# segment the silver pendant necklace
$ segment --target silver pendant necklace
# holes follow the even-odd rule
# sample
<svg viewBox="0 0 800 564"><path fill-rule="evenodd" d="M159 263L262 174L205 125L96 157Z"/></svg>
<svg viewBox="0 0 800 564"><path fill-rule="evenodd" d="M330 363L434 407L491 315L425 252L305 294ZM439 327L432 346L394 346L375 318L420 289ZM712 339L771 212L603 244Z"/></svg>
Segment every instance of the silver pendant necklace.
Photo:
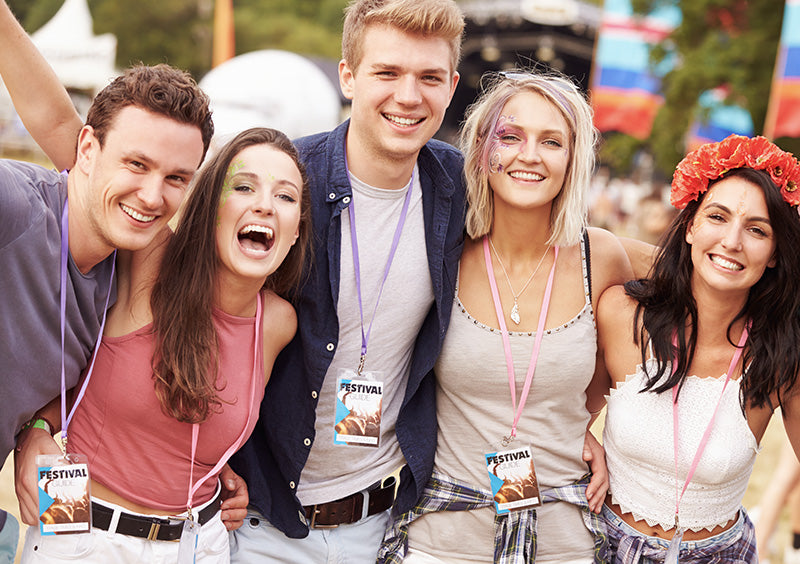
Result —
<svg viewBox="0 0 800 564"><path fill-rule="evenodd" d="M518 299L526 289L538 271L544 259L549 252L550 246L548 246L539 261L536 267L522 288L518 293L515 293L508 274L502 261L492 242L491 237L487 236L490 246L505 276L508 285L513 297L514 303L510 313L510 318L518 326L521 320L519 312Z"/></svg>

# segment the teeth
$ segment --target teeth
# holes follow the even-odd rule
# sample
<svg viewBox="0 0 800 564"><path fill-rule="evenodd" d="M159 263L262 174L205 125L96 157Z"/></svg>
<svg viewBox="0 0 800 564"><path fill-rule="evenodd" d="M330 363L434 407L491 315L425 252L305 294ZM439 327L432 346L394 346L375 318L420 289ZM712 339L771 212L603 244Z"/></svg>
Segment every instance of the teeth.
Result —
<svg viewBox="0 0 800 564"><path fill-rule="evenodd" d="M731 270L738 271L743 269L743 266L735 262L727 260L717 255L711 255L711 261L716 264L724 268Z"/></svg>
<svg viewBox="0 0 800 564"><path fill-rule="evenodd" d="M545 177L536 173L523 171L515 171L508 174L513 178L524 180L530 180L534 181L543 180Z"/></svg>
<svg viewBox="0 0 800 564"><path fill-rule="evenodd" d="M272 229L270 227L259 225L247 225L241 229L239 233L243 235L253 232L257 232L265 234L269 240L270 239L273 238L274 234Z"/></svg>
<svg viewBox="0 0 800 564"><path fill-rule="evenodd" d="M385 117L394 123L399 125L406 126L414 125L422 121L421 117L418 119L404 118L399 116L395 116L390 114L384 114Z"/></svg>
<svg viewBox="0 0 800 564"><path fill-rule="evenodd" d="M147 223L151 222L156 219L157 216L151 215L144 215L138 212L132 208L124 204L120 204L120 205L124 212L130 216L138 221Z"/></svg>

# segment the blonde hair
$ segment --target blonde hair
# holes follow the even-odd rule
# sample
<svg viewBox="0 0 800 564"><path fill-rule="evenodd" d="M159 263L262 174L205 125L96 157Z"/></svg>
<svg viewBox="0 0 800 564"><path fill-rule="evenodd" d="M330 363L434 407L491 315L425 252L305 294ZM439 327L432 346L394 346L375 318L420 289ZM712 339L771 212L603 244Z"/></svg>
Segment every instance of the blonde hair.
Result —
<svg viewBox="0 0 800 564"><path fill-rule="evenodd" d="M490 145L502 110L510 98L521 92L533 92L540 95L556 107L566 120L570 131L568 168L562 188L553 201L551 212L549 244L567 246L577 243L585 226L588 208L587 196L591 176L594 167L597 132L592 123L592 111L585 97L571 80L559 75L517 70L483 76L482 81L484 90L476 102L468 108L465 121L460 134L460 145L465 157L464 171L466 180L468 208L466 218L466 227L469 237L476 239L491 232L493 217L493 192L488 182Z"/></svg>
<svg viewBox="0 0 800 564"><path fill-rule="evenodd" d="M465 24L463 14L454 0L351 0L345 10L342 38L342 56L354 73L364 57L364 36L369 25L388 25L406 33L441 38L450 43L452 72L456 71L461 53L461 42Z"/></svg>

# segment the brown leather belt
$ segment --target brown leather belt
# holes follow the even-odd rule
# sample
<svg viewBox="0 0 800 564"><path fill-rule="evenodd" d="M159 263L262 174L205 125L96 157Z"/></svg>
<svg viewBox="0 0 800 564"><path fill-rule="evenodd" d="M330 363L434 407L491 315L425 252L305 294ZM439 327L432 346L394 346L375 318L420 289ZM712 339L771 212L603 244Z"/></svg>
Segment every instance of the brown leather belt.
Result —
<svg viewBox="0 0 800 564"><path fill-rule="evenodd" d="M335 501L304 507L305 513L311 528L334 528L340 525L354 523L365 517L385 511L391 507L395 499L396 479L392 476L364 490Z"/></svg>
<svg viewBox="0 0 800 564"><path fill-rule="evenodd" d="M184 520L175 520L168 517L161 518L157 517L150 517L122 512L114 532L121 534L154 540L175 541L179 540L183 529ZM112 520L114 509L92 502L92 526L99 529L108 530ZM212 501L197 513L197 522L202 526L207 522L219 511L221 503L220 490Z"/></svg>

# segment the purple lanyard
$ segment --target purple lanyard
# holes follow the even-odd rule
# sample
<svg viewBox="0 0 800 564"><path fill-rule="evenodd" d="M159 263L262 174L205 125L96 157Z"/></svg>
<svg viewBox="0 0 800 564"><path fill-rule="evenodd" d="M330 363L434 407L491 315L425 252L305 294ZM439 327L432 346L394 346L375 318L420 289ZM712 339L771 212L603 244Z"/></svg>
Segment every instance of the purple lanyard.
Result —
<svg viewBox="0 0 800 564"><path fill-rule="evenodd" d="M354 198L352 198L348 207L354 268L360 315L361 329L361 355L357 372L360 376L364 366L368 342L378 306L400 238L406 218L413 188L414 173L413 170L401 213L394 235L393 240L388 258L368 329L364 332L364 317L360 275L360 267L354 206ZM345 165L347 169L347 161L345 155ZM348 178L350 173L348 167Z"/></svg>
<svg viewBox="0 0 800 564"><path fill-rule="evenodd" d="M65 198L61 221L62 232L61 243L61 269L60 292L60 321L61 343L61 432L62 445L66 446L68 426L79 404L83 398L86 388L91 378L98 349L100 345L104 329L114 276L116 253L115 249L112 259L112 267L108 291L98 336L87 375L71 410L67 417L66 398L65 353L66 298L67 265L69 253L68 210L67 202Z"/></svg>
<svg viewBox="0 0 800 564"><path fill-rule="evenodd" d="M514 368L509 336L495 279L493 266L489 248L488 237L484 236L483 242L485 262L496 313L501 332L505 355L514 415L510 436L503 439L503 446L507 446L516 436L516 429L529 393L538 358L551 296L556 264L559 250L559 246L554 246L554 259L548 279L539 315L533 350L519 404L518 406L516 400L516 389Z"/></svg>

